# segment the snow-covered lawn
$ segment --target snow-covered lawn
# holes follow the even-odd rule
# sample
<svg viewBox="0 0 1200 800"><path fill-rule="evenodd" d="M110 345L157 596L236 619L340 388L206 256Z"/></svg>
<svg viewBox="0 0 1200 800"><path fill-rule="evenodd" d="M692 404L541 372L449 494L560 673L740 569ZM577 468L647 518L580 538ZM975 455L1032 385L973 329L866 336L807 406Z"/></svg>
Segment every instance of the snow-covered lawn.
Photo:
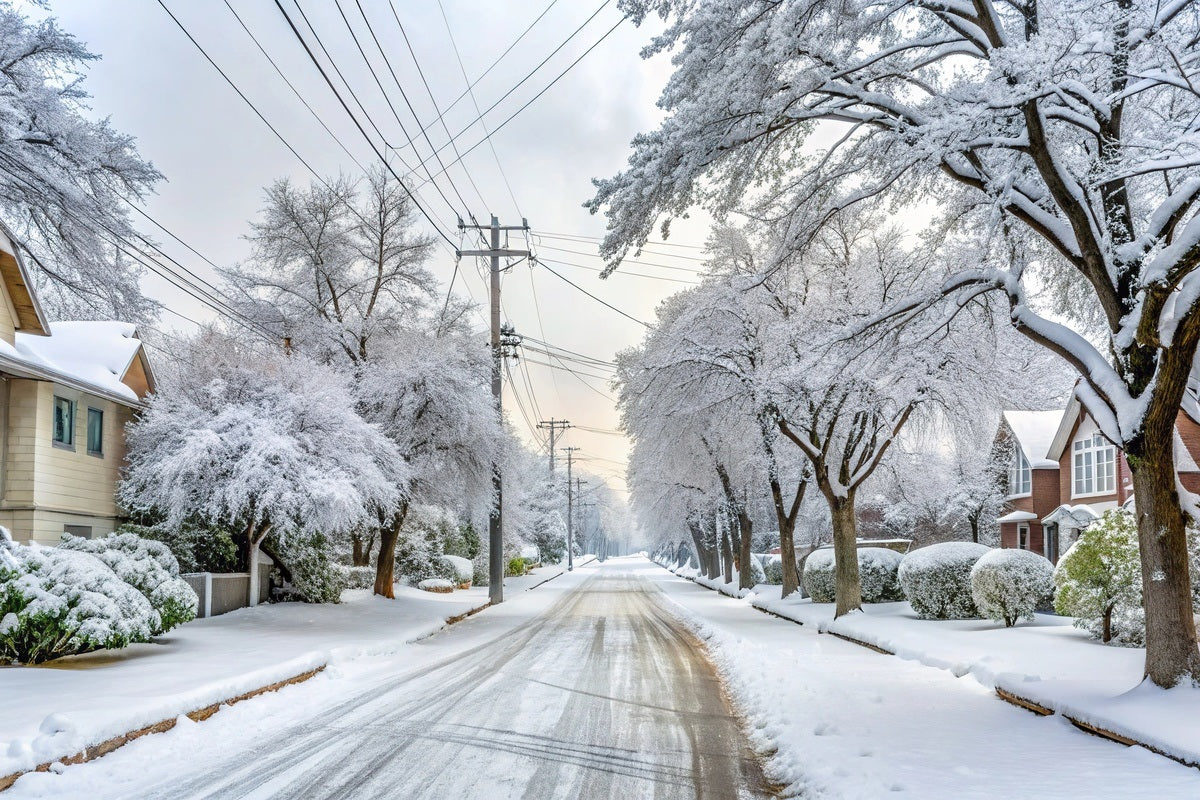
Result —
<svg viewBox="0 0 1200 800"><path fill-rule="evenodd" d="M322 665L338 664L364 656L389 654L444 627L447 620L487 604L486 586L439 595L397 585L395 601L375 597L365 590L346 591L340 605L317 605L298 603L267 604L185 624L150 643L66 658L36 667L0 667L0 777L80 752L85 747L298 675ZM563 566L547 566L523 577L505 579L506 600L561 573Z"/></svg>
<svg viewBox="0 0 1200 800"><path fill-rule="evenodd" d="M929 663L958 669L936 669L918 661L885 656L817 631L832 613L807 601L771 602L766 592L778 593L778 587L759 587L761 593L739 602L646 564L673 609L704 638L752 732L753 741L768 757L769 776L789 787L784 796L832 798L995 798L999 797L1200 798L1200 773L1137 747L1128 748L1082 733L1061 716L1041 717L997 700L990 686L994 675L1010 681L1020 662L1047 671L1047 681L1019 681L1023 694L1032 686L1048 687L1056 675L1061 686L1080 693L1127 690L1140 676L1140 651L1102 649L1071 628L1044 618L1035 629L996 630L988 623L933 623L906 618L901 604L889 604L834 627L858 638L869 640L912 654L926 652ZM807 622L799 627L750 608L753 602ZM1162 707L1145 712L1171 725ZM1200 716L1192 710L1189 725L1194 733ZM1178 694L1180 704L1193 697L1189 690ZM1177 693L1159 693L1166 701Z"/></svg>

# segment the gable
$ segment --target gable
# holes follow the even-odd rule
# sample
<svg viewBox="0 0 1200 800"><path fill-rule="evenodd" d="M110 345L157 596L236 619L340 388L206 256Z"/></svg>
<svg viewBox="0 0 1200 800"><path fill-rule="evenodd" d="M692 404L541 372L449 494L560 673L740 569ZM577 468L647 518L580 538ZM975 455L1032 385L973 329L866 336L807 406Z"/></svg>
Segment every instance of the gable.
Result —
<svg viewBox="0 0 1200 800"><path fill-rule="evenodd" d="M34 295L29 276L18 251L18 245L8 229L0 223L0 289L4 296L4 303L0 305L0 314L7 312L11 317L13 331L32 334L48 335L49 326Z"/></svg>

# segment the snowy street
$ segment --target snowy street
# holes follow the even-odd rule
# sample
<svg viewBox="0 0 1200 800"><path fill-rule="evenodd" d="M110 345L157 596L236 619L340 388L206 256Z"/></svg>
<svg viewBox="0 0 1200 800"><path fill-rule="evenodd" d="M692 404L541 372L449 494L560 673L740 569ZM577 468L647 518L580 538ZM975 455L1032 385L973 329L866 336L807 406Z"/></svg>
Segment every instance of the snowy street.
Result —
<svg viewBox="0 0 1200 800"><path fill-rule="evenodd" d="M659 590L644 577L614 564L604 568L583 568L388 657L355 661L303 684L226 709L204 723L181 725L166 734L147 737L95 762L67 768L61 775L43 773L24 776L7 797L268 798L398 797L535 798L747 798L767 796L755 762L698 643L653 595Z"/></svg>

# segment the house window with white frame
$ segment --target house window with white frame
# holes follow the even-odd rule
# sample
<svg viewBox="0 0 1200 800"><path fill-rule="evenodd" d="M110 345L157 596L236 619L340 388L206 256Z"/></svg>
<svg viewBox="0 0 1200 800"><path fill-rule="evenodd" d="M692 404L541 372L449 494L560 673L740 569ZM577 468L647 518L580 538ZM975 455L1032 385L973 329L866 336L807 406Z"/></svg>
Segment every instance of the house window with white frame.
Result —
<svg viewBox="0 0 1200 800"><path fill-rule="evenodd" d="M1009 466L1008 482L1009 496L1027 495L1031 493L1031 467L1030 463L1019 446L1014 446L1014 454Z"/></svg>
<svg viewBox="0 0 1200 800"><path fill-rule="evenodd" d="M54 444L66 447L74 447L75 410L75 401L54 395L52 436Z"/></svg>
<svg viewBox="0 0 1200 800"><path fill-rule="evenodd" d="M1115 492L1116 448L1097 431L1073 442L1073 496L1109 494Z"/></svg>

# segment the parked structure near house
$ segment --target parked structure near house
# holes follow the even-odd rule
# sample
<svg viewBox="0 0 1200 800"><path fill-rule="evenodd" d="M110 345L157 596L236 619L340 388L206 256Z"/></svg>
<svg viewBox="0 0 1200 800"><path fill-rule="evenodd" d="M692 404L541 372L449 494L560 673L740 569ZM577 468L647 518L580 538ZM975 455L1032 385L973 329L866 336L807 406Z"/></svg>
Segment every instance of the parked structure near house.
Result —
<svg viewBox="0 0 1200 800"><path fill-rule="evenodd" d="M64 532L90 538L110 533L121 519L114 495L124 454L124 427L154 387L153 373L133 325L119 322L47 322L12 235L0 224L0 423L0 524L8 528L16 541L56 545Z"/></svg>
<svg viewBox="0 0 1200 800"><path fill-rule="evenodd" d="M1077 539L1080 531L1107 511L1124 505L1132 499L1132 476L1123 452L1105 437L1074 395L1065 409L1042 411L1004 411L995 443L1010 455L1005 513L999 519L1002 547L1026 549L1041 553L1053 562ZM1181 484L1191 492L1200 491L1200 467L1196 466L1200 450L1200 406L1192 396L1176 418L1175 461Z"/></svg>

